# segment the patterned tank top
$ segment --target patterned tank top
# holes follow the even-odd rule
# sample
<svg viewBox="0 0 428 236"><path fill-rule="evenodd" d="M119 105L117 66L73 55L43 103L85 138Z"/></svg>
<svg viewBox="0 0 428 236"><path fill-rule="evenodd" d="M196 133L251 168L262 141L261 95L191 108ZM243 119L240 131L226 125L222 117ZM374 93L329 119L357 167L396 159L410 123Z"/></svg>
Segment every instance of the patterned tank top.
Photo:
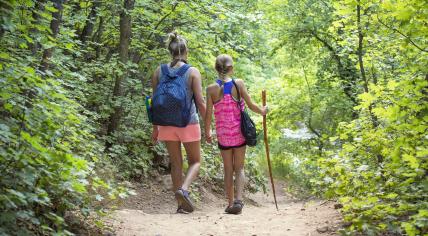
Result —
<svg viewBox="0 0 428 236"><path fill-rule="evenodd" d="M220 145L227 147L232 147L241 145L245 143L245 139L241 132L240 126L241 120L240 112L237 102L232 95L233 81L224 82L224 84L222 80L216 80L217 84L221 87L223 87L223 96L220 100L213 104L214 108L214 112L216 129L217 138ZM245 102L241 98L241 109L243 110L245 106Z"/></svg>

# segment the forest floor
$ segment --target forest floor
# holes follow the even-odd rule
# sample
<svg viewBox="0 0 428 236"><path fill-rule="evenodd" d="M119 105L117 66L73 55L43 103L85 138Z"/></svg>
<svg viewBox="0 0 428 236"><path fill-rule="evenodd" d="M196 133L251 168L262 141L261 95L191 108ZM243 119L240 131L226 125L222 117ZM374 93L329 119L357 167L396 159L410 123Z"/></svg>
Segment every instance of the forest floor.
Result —
<svg viewBox="0 0 428 236"><path fill-rule="evenodd" d="M170 189L171 183L169 175L165 175L148 184L134 184L134 190L137 194L127 199L113 215L110 221L116 235L122 236L145 235L161 236L170 235L279 235L301 236L326 235L338 235L337 231L342 225L340 213L334 207L335 203L330 201L314 200L303 201L294 199L284 192L284 183L276 183L279 212L275 208L273 197L262 193L248 194L244 200L245 205L241 215L230 215L223 213L227 202L219 189L208 189L204 187L199 187L199 193L195 202L196 210L190 214L176 214L176 205L174 197Z"/></svg>

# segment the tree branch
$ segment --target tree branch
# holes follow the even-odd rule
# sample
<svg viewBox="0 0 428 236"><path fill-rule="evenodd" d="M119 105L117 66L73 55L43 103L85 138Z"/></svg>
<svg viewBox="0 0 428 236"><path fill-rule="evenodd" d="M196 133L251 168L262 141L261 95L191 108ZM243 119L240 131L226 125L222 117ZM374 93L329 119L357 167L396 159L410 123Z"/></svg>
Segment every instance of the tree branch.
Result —
<svg viewBox="0 0 428 236"><path fill-rule="evenodd" d="M313 108L313 101L311 88L307 78L306 70L303 66L302 68L304 74L304 78L307 86L309 98L309 104L310 102L309 111L309 116L307 126L310 131L315 134L318 138L317 143L318 141L318 147L320 154L322 151L323 147L323 143L321 139L321 134L313 128L312 124Z"/></svg>
<svg viewBox="0 0 428 236"><path fill-rule="evenodd" d="M414 42L411 38L400 31L394 27L390 26L386 24L380 20L378 15L376 15L377 20L384 26L389 29L390 29L399 34L408 40L409 40L410 43L418 49L423 52L428 52L428 50L426 49L421 48L421 47Z"/></svg>
<svg viewBox="0 0 428 236"><path fill-rule="evenodd" d="M336 61L339 78L343 81L347 82L349 84L345 84L343 88L345 94L353 103L354 104L358 104L358 102L353 95L351 90L353 85L355 85L355 81L351 78L346 78L350 76L348 76L344 73L345 69L345 65L343 64L342 60L338 54L337 53L334 47L324 39L319 36L315 31L310 31L310 34L316 39L324 45L330 52L334 60ZM356 113L352 115L356 117Z"/></svg>
<svg viewBox="0 0 428 236"><path fill-rule="evenodd" d="M150 40L152 36L153 36L155 32L159 27L167 18L169 16L173 13L178 5L178 3L175 3L172 7L171 11L166 14L163 16L161 18L157 23L147 38L147 40ZM136 57L135 63L139 64L140 61L143 56L144 52L141 52L138 57Z"/></svg>
<svg viewBox="0 0 428 236"><path fill-rule="evenodd" d="M362 32L361 21L361 5L360 0L357 0L357 19L358 39L358 52L357 50L359 65L361 77L364 83L364 89L367 94L368 91L368 82L366 77L365 70L363 62L363 44L364 36Z"/></svg>

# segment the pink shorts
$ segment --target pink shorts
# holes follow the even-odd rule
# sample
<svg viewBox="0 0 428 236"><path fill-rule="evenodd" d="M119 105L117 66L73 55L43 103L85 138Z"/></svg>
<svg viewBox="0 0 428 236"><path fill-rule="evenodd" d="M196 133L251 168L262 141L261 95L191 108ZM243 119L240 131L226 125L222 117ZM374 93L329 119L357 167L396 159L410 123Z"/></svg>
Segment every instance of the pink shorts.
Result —
<svg viewBox="0 0 428 236"><path fill-rule="evenodd" d="M158 126L158 140L161 141L179 141L184 143L189 142L201 141L201 132L199 123L196 124L190 124L185 127L179 128L181 127L167 126Z"/></svg>

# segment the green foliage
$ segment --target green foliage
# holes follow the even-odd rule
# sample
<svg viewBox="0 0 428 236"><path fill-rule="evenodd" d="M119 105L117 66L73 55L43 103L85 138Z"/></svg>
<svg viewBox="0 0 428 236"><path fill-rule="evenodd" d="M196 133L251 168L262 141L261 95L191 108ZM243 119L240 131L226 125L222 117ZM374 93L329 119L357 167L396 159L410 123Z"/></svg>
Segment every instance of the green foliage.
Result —
<svg viewBox="0 0 428 236"><path fill-rule="evenodd" d="M238 57L260 60L262 53L253 45L263 46L261 34L252 34L259 26L260 17L249 14L255 11L256 4L252 1L219 2L215 3L203 0L191 2L136 0L133 8L127 11L131 18L129 57L119 61L121 36L120 20L125 1L73 1L0 1L0 38L2 43L0 47L0 135L1 151L0 166L0 234L42 234L73 234L64 217L67 213L80 211L83 216L103 207L103 203L109 203L128 194L124 188L115 184L116 179L132 179L141 181L148 177L155 167L162 168L153 161L154 157L167 158L164 145L153 145L150 140L151 127L146 118L143 95L151 94L150 75L158 65L169 60L169 54L164 45L164 36L175 29L189 39L190 63L200 69L204 77L204 85L211 83L216 75L212 66L215 56L222 51ZM202 176L210 181L221 180L222 163L216 146L204 145ZM249 158L247 171L250 179L250 189L254 190L263 184L263 178L253 158ZM108 130L118 106L121 112L116 130ZM113 92L117 78L122 78L119 94Z"/></svg>
<svg viewBox="0 0 428 236"><path fill-rule="evenodd" d="M1 27L7 31L2 37L2 44L0 50L0 114L1 118L0 129L0 173L0 234L26 235L37 234L47 235L57 233L71 235L64 219L65 214L69 211L79 211L83 216L87 215L95 202L100 200L101 195L95 195L102 192L109 198L114 198L127 192L122 188L115 188L114 183L97 177L99 162L105 161L102 151L102 144L95 139L95 130L92 122L88 117L94 114L87 110L74 99L74 94L69 90L76 81L83 80L82 76L72 72L68 63L72 58L68 50L77 46L70 31L64 30L57 39L49 35L50 30L48 24L52 18L50 13L56 11L51 4L46 4L45 10L37 12L39 20L33 24L36 8L31 1L21 5L12 0L10 9L1 4L2 11L6 11ZM49 62L54 69L44 71L40 66L42 51L55 46L59 54Z"/></svg>
<svg viewBox="0 0 428 236"><path fill-rule="evenodd" d="M189 62L201 71L204 87L217 77L213 67L215 56L227 52L235 58L235 77L244 79L252 98L260 104L261 90L267 89L269 107L268 126L274 175L288 181L288 190L306 197L313 194L338 199L344 204L344 219L352 223L345 233L370 235L387 234L427 235L427 99L428 31L426 23L428 8L426 1L385 0L380 2L367 0L321 1L310 0L240 1L172 1L136 0L132 8L124 11L124 1L0 1L0 36L0 144L0 234L71 234L64 217L67 212L79 211L84 214L103 207L98 202L126 196L126 190L113 184L115 179L144 180L154 168L160 168L156 159L167 157L164 145L153 145L150 140L151 125L147 121L142 95L150 95L150 76L158 65L170 59L164 43L166 33L176 30L189 40ZM261 134L258 147L248 149L246 171L251 192L265 187L264 151ZM203 164L200 175L207 181L222 184L222 161L215 145L203 144ZM120 17L128 14L131 19L128 57L124 57L123 32ZM260 127L261 117L254 115L254 119Z"/></svg>
<svg viewBox="0 0 428 236"><path fill-rule="evenodd" d="M290 181L291 189L299 189L304 194L310 192L330 198L338 198L344 205L344 219L352 224L344 234L378 235L386 232L395 235L424 235L428 233L426 212L427 206L427 116L428 109L427 100L427 29L423 19L427 17L427 4L420 1L385 1L381 3L374 1L277 1L263 8L271 28L276 29L269 33L277 38L271 42L274 51L272 65L279 69L268 82L268 89L273 97L270 101L272 105L270 128L279 131L286 128L302 131L302 123L313 134L311 139L290 138L283 132L279 132L272 142L274 173ZM361 10L359 19L357 5ZM278 9L286 15L278 14Z"/></svg>
<svg viewBox="0 0 428 236"><path fill-rule="evenodd" d="M422 215L427 210L426 172L428 165L426 157L428 144L426 133L428 126L426 119L428 108L426 104L427 80L420 78L410 80L390 81L384 86L371 85L371 93L360 94L363 103L355 108L360 110L360 117L350 123L342 125L339 139L342 144L342 149L338 158L330 158L319 161L320 167L327 171L323 175L333 177L332 183L327 186L327 193L332 195L343 196L345 219L354 223L351 230L375 233L384 230L411 235L419 235L427 232L428 226ZM374 125L368 113L370 105L378 123Z"/></svg>

